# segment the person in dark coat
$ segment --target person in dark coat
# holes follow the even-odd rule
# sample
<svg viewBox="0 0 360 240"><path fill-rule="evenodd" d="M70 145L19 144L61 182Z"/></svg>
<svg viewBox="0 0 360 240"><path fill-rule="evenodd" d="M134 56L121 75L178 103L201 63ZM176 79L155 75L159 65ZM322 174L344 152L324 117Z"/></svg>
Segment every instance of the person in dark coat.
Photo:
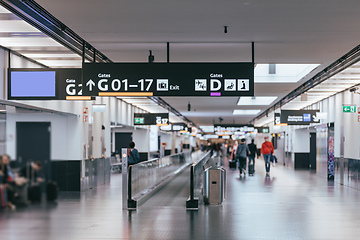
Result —
<svg viewBox="0 0 360 240"><path fill-rule="evenodd" d="M236 156L238 160L239 158L239 166L240 176L241 178L243 173L245 178L246 174L246 169L247 155L250 153L249 150L248 146L246 144L246 139L241 139L240 143L237 148L236 152Z"/></svg>
<svg viewBox="0 0 360 240"><path fill-rule="evenodd" d="M138 151L135 147L135 144L132 140L129 145L130 149L129 154L129 162L128 160L129 165L131 165L136 164L140 162L140 156Z"/></svg>
<svg viewBox="0 0 360 240"><path fill-rule="evenodd" d="M45 181L42 178L38 176L38 172L42 169L42 164L40 161L36 161L36 162L30 164L30 166L24 166L20 171L19 175L28 179L30 183L41 182Z"/></svg>
<svg viewBox="0 0 360 240"><path fill-rule="evenodd" d="M0 180L1 180L0 184L3 184L6 188L8 200L8 207L11 209L15 209L15 203L17 195L18 195L14 189L13 185L14 183L14 177L15 177L11 170L10 166L10 156L6 154L3 154L0 158Z"/></svg>
<svg viewBox="0 0 360 240"><path fill-rule="evenodd" d="M257 148L255 143L254 145L254 139L252 139L250 144L248 144L248 146L250 153L248 156L249 160L249 165L251 165L251 161L254 166L254 170L255 168L255 157L257 153Z"/></svg>

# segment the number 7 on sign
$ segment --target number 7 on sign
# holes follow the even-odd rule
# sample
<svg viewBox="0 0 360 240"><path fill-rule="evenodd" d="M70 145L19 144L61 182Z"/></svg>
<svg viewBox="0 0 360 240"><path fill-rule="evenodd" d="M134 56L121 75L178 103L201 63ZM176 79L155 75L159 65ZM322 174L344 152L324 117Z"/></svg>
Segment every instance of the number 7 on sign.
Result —
<svg viewBox="0 0 360 240"><path fill-rule="evenodd" d="M153 79L145 79L145 82L148 83L146 89L146 91L150 91L149 90L153 82ZM138 82L140 83L140 90L143 91L144 91L144 79L140 79Z"/></svg>

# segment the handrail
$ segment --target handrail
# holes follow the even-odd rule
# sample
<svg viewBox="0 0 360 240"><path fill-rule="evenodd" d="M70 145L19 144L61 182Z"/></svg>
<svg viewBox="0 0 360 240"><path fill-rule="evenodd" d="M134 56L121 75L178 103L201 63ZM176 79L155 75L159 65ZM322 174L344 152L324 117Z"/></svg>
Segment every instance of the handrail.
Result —
<svg viewBox="0 0 360 240"><path fill-rule="evenodd" d="M203 172L203 165L209 160L211 156L211 152L209 151L198 161L191 165L190 170L190 194L189 198L186 202L186 208L189 209L197 209L198 207L198 199L195 198L195 181L198 180L199 183L199 179L196 179L195 180L195 176L196 172ZM201 180L201 175L200 178Z"/></svg>
<svg viewBox="0 0 360 240"><path fill-rule="evenodd" d="M191 162L191 150L171 155L170 155L159 158L152 159L145 161L129 166L128 171L128 205L136 206L135 199L139 199L145 196L155 188L162 182L170 176L177 173L179 169L183 169L184 166L188 166Z"/></svg>

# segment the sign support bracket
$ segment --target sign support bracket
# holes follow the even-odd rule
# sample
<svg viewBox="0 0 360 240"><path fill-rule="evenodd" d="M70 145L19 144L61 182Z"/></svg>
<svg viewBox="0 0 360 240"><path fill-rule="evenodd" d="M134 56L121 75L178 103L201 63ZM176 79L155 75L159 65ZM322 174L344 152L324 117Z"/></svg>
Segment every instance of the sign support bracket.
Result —
<svg viewBox="0 0 360 240"><path fill-rule="evenodd" d="M170 44L171 43L167 42L167 63L171 62L170 61Z"/></svg>
<svg viewBox="0 0 360 240"><path fill-rule="evenodd" d="M255 64L254 53L254 42L252 42L252 63Z"/></svg>

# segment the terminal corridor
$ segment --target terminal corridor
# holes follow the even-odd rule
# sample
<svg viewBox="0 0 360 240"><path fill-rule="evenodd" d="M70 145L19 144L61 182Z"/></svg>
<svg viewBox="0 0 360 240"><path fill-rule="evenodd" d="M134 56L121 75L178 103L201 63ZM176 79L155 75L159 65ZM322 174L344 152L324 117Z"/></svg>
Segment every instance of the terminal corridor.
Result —
<svg viewBox="0 0 360 240"><path fill-rule="evenodd" d="M160 198L156 195L135 211L122 210L121 201L121 174L113 174L111 184L81 193L62 193L57 204L34 205L23 211L7 212L1 215L0 228L0 239L24 239L31 240L60 239L188 239L335 239L358 239L360 219L358 204L360 197L359 191L337 184L328 183L326 179L308 171L295 171L279 165L271 168L270 178L265 178L264 164L262 159L257 159L255 175L240 179L237 170L229 170L226 165L227 175L226 199L223 206L201 205L198 211L187 211L184 205L189 193L187 184L188 170L186 170L161 190L157 194L164 197L167 193L168 198L161 202L157 202ZM173 192L168 187L173 188Z"/></svg>

